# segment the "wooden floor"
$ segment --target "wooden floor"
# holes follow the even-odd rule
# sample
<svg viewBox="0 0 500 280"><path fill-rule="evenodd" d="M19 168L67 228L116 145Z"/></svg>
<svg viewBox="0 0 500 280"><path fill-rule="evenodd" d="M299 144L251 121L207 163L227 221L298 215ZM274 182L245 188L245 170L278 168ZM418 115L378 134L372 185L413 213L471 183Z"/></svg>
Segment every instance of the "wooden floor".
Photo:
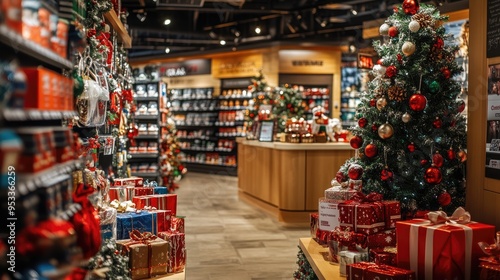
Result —
<svg viewBox="0 0 500 280"><path fill-rule="evenodd" d="M266 280L293 279L293 273L297 266L296 262L298 249L299 238L309 236L309 228L285 228L279 224L275 218L256 208L238 200L237 177L193 173L189 173L180 183L180 187L176 192L178 196L178 215L185 216L186 230L187 264L185 273L187 280Z"/></svg>

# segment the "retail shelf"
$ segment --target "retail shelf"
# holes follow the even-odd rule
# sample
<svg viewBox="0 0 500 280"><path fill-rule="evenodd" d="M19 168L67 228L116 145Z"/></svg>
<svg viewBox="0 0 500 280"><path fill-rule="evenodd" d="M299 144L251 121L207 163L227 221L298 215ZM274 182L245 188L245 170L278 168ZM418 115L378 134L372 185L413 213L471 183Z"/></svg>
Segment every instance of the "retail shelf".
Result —
<svg viewBox="0 0 500 280"><path fill-rule="evenodd" d="M135 119L138 120L156 120L158 119L158 115L135 115Z"/></svg>
<svg viewBox="0 0 500 280"><path fill-rule="evenodd" d="M236 165L228 165L224 164L208 163L199 162L189 161L181 161L184 163L195 164L209 166L216 166L227 167L231 167L236 168Z"/></svg>
<svg viewBox="0 0 500 280"><path fill-rule="evenodd" d="M203 109L198 110L194 109L189 109L191 110L171 110L171 111L173 114L178 113L200 113L213 112L217 112L218 110L219 109L205 110L201 110Z"/></svg>
<svg viewBox="0 0 500 280"><path fill-rule="evenodd" d="M38 44L24 38L19 34L5 26L0 24L0 41L4 45L10 45L14 49L27 55L43 62L49 64L58 68L70 69L74 66L72 62L62 57L50 50L45 48Z"/></svg>
<svg viewBox="0 0 500 280"><path fill-rule="evenodd" d="M159 176L159 172L131 172L131 175L134 176L146 178L158 177Z"/></svg>
<svg viewBox="0 0 500 280"><path fill-rule="evenodd" d="M345 277L340 276L339 265L332 263L328 261L328 247L321 246L315 241L311 238L299 238L299 246L303 252L312 268L319 280L341 279L345 279Z"/></svg>
<svg viewBox="0 0 500 280"><path fill-rule="evenodd" d="M235 99L242 100L248 100L254 98L251 96L219 96L218 98L222 100L226 100L230 99L237 100Z"/></svg>
<svg viewBox="0 0 500 280"><path fill-rule="evenodd" d="M138 96L134 97L135 101L156 101L158 100L158 96Z"/></svg>
<svg viewBox="0 0 500 280"><path fill-rule="evenodd" d="M149 158L154 159L152 158L157 158L159 154L157 153L132 153L128 154L130 155L132 159L145 159Z"/></svg>
<svg viewBox="0 0 500 280"><path fill-rule="evenodd" d="M246 137L246 134L237 134L239 133L226 135L223 133L217 133L216 135L220 138L231 138L242 137Z"/></svg>
<svg viewBox="0 0 500 280"><path fill-rule="evenodd" d="M123 44L125 48L131 48L131 46L132 40L124 26L113 9L111 9L111 10L105 13L104 12L104 16L108 22L112 25L114 31L116 31Z"/></svg>
<svg viewBox="0 0 500 280"><path fill-rule="evenodd" d="M204 97L200 98L174 98L170 101L195 101L208 100L212 100L215 98L211 97Z"/></svg>
<svg viewBox="0 0 500 280"><path fill-rule="evenodd" d="M210 124L196 125L180 125L176 124L176 128L179 129L183 129L200 128L210 128L214 127L214 124Z"/></svg>
<svg viewBox="0 0 500 280"><path fill-rule="evenodd" d="M246 106L239 106L237 107L227 107L219 108L220 111L229 111L242 110L246 110L249 108Z"/></svg>
<svg viewBox="0 0 500 280"><path fill-rule="evenodd" d="M158 134L153 134L155 135L139 135L134 138L137 140L157 140L158 138Z"/></svg>
<svg viewBox="0 0 500 280"><path fill-rule="evenodd" d="M17 174L16 179L18 178L18 181L16 183L16 194L22 195L26 195L31 192L35 191L39 188L52 185L59 182L63 180L62 175L69 173L81 165L81 160L75 160L64 163L57 164L50 168L36 173Z"/></svg>
<svg viewBox="0 0 500 280"><path fill-rule="evenodd" d="M181 136L177 136L178 139L181 140L211 140L215 141L219 138L216 137L210 136L189 136L185 137Z"/></svg>
<svg viewBox="0 0 500 280"><path fill-rule="evenodd" d="M3 112L3 117L8 121L32 121L53 120L57 120L68 119L73 117L77 115L76 111L53 111L33 109L4 109Z"/></svg>
<svg viewBox="0 0 500 280"><path fill-rule="evenodd" d="M161 81L156 79L154 80L136 80L132 83L137 84L155 84L160 82Z"/></svg>
<svg viewBox="0 0 500 280"><path fill-rule="evenodd" d="M232 122L215 122L215 126L220 127L227 127L242 126L244 123L244 121L236 121Z"/></svg>
<svg viewBox="0 0 500 280"><path fill-rule="evenodd" d="M195 152L209 152L214 153L214 152L218 153L220 152L225 153L229 153L235 151L234 147L233 149L216 148L212 149L200 148L181 148L182 151Z"/></svg>

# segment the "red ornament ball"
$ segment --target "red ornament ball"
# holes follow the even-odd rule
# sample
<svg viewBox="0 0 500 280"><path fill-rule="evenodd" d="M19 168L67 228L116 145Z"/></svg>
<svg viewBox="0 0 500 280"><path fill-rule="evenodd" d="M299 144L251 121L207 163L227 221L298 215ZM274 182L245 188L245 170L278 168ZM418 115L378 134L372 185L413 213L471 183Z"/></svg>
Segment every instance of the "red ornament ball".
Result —
<svg viewBox="0 0 500 280"><path fill-rule="evenodd" d="M442 127L442 122L440 118L439 120L438 116L433 122L433 127L437 129L438 129Z"/></svg>
<svg viewBox="0 0 500 280"><path fill-rule="evenodd" d="M393 65L391 65L386 68L386 73L387 77L391 78L397 75L397 68Z"/></svg>
<svg viewBox="0 0 500 280"><path fill-rule="evenodd" d="M451 147L447 152L447 156L449 160L453 160L455 157L455 153Z"/></svg>
<svg viewBox="0 0 500 280"><path fill-rule="evenodd" d="M360 118L358 121L358 123L359 127L363 128L367 125L367 121L368 122L366 118Z"/></svg>
<svg viewBox="0 0 500 280"><path fill-rule="evenodd" d="M405 14L410 15L414 15L418 12L419 8L419 4L418 0L404 0L403 5L402 3L402 8Z"/></svg>
<svg viewBox="0 0 500 280"><path fill-rule="evenodd" d="M420 94L417 93L417 94L412 95L409 100L409 105L412 110L417 111L421 111L425 109L427 101L426 97L424 95Z"/></svg>
<svg viewBox="0 0 500 280"><path fill-rule="evenodd" d="M442 175L440 169L434 166L431 166L425 171L424 178L427 183L432 184L439 184L442 180Z"/></svg>
<svg viewBox="0 0 500 280"><path fill-rule="evenodd" d="M349 167L348 171L348 175L350 179L355 180L359 180L361 177L363 173L363 169L361 165L357 164L351 164Z"/></svg>
<svg viewBox="0 0 500 280"><path fill-rule="evenodd" d="M451 71L447 68L443 68L441 71L445 79L449 79L451 76Z"/></svg>
<svg viewBox="0 0 500 280"><path fill-rule="evenodd" d="M372 131L374 132L378 131L378 125L377 124L373 124L372 127Z"/></svg>
<svg viewBox="0 0 500 280"><path fill-rule="evenodd" d="M433 165L435 165L437 167L442 167L444 162L444 159L442 155L438 153L437 153L435 154L434 154L432 159Z"/></svg>
<svg viewBox="0 0 500 280"><path fill-rule="evenodd" d="M448 206L451 202L451 195L447 192L446 191L442 193L438 196L438 203L442 206Z"/></svg>
<svg viewBox="0 0 500 280"><path fill-rule="evenodd" d="M397 61L400 63L402 63L402 58L403 58L401 54L397 54Z"/></svg>
<svg viewBox="0 0 500 280"><path fill-rule="evenodd" d="M350 143L351 147L355 149L357 149L361 147L363 143L363 139L359 136L355 136L351 138Z"/></svg>
<svg viewBox="0 0 500 280"><path fill-rule="evenodd" d="M434 47L438 49L442 49L444 46L444 42L442 38L438 37L436 40L435 44L434 42Z"/></svg>
<svg viewBox="0 0 500 280"><path fill-rule="evenodd" d="M371 108L372 107L376 106L376 100L375 99L371 99L369 105L370 103Z"/></svg>
<svg viewBox="0 0 500 280"><path fill-rule="evenodd" d="M399 32L397 28L394 26L393 26L389 28L388 33L390 37L395 37L397 36Z"/></svg>
<svg viewBox="0 0 500 280"><path fill-rule="evenodd" d="M380 177L382 181L387 181L392 179L393 177L393 172L386 168L385 168L381 171L381 175Z"/></svg>
<svg viewBox="0 0 500 280"><path fill-rule="evenodd" d="M365 148L364 152L367 157L371 158L377 155L378 151L377 146L373 144L368 144Z"/></svg>
<svg viewBox="0 0 500 280"><path fill-rule="evenodd" d="M424 166L428 164L428 160L424 159L423 158L420 162L421 166Z"/></svg>
<svg viewBox="0 0 500 280"><path fill-rule="evenodd" d="M338 180L336 181L340 183L346 181L347 178L346 177L344 173L340 171L339 170L336 174L335 179Z"/></svg>
<svg viewBox="0 0 500 280"><path fill-rule="evenodd" d="M409 143L407 147L410 152L414 152L416 148L414 144L415 143Z"/></svg>
<svg viewBox="0 0 500 280"><path fill-rule="evenodd" d="M465 103L464 100L460 100L460 103L458 107L458 112L460 112L460 113L464 111L465 107Z"/></svg>

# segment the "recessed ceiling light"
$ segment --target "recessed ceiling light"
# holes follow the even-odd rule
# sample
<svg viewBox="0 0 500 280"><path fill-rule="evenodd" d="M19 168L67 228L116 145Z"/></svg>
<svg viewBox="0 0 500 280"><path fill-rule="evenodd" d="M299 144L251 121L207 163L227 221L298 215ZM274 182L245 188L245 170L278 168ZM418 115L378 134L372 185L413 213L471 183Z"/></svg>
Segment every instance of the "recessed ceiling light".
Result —
<svg viewBox="0 0 500 280"><path fill-rule="evenodd" d="M353 15L357 15L359 13L354 9L352 9L351 12Z"/></svg>
<svg viewBox="0 0 500 280"><path fill-rule="evenodd" d="M226 43L226 41L224 40L220 40L220 45L225 45Z"/></svg>
<svg viewBox="0 0 500 280"><path fill-rule="evenodd" d="M255 29L255 33L258 34L262 33L261 32L261 29L258 25Z"/></svg>
<svg viewBox="0 0 500 280"><path fill-rule="evenodd" d="M170 50L168 46L165 50L165 53L170 53Z"/></svg>
<svg viewBox="0 0 500 280"><path fill-rule="evenodd" d="M170 19L165 19L164 24L164 25L168 25L172 22L171 21Z"/></svg>

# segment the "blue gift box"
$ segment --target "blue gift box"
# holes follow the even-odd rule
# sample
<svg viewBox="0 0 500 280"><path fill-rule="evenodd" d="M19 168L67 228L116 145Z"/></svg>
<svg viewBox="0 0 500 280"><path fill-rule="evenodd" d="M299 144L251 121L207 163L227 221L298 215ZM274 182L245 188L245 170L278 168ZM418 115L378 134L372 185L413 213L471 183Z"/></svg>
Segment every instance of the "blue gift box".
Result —
<svg viewBox="0 0 500 280"><path fill-rule="evenodd" d="M109 224L103 225L101 224L100 228L101 230L101 237L103 244L104 242L104 240L111 239L113 239L115 234L114 235L113 228L113 224Z"/></svg>
<svg viewBox="0 0 500 280"><path fill-rule="evenodd" d="M129 235L132 230L137 230L141 232L150 232L156 235L157 233L157 213L143 211L138 213L118 213L117 218L117 240L124 239L129 239L131 235Z"/></svg>
<svg viewBox="0 0 500 280"><path fill-rule="evenodd" d="M154 187L154 194L168 194L168 191L167 187L159 186L158 187Z"/></svg>

